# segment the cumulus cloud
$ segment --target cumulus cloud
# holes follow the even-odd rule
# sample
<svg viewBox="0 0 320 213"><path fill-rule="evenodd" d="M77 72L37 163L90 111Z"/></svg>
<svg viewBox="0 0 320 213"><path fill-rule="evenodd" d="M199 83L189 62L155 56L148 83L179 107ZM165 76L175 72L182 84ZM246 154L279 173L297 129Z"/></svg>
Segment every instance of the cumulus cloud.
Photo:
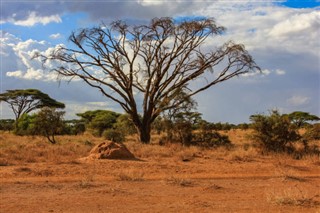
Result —
<svg viewBox="0 0 320 213"><path fill-rule="evenodd" d="M309 31L316 33L320 27L320 12L318 11L312 11L314 12L298 14L293 15L286 19L276 24L271 30L269 34L269 35L277 37L283 37L287 38L299 34L304 31Z"/></svg>
<svg viewBox="0 0 320 213"><path fill-rule="evenodd" d="M57 49L59 45L54 47L49 43L45 41L38 41L30 39L24 41L16 37L11 34L1 31L1 50L2 60L6 62L1 64L2 71L9 77L13 77L30 80L36 80L51 81L56 79L56 74L43 70L43 65L40 59L32 59L32 58L36 52L47 55L51 53L56 47ZM49 68L56 66L53 62L49 62L44 65Z"/></svg>

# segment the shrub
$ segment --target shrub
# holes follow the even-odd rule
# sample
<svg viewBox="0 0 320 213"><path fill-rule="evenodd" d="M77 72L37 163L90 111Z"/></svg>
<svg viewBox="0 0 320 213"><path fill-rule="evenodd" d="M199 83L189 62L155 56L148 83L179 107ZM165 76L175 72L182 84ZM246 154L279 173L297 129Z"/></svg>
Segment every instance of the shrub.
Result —
<svg viewBox="0 0 320 213"><path fill-rule="evenodd" d="M320 123L316 123L318 124L315 124L308 128L306 132L304 133L303 138L305 140L320 140Z"/></svg>
<svg viewBox="0 0 320 213"><path fill-rule="evenodd" d="M267 151L282 152L290 150L292 147L292 142L296 141L300 139L300 137L297 131L297 126L292 124L288 116L286 115L280 115L279 111L273 110L275 111L271 111L270 115L265 115L259 114L250 116L250 120L252 121L252 127L255 131L253 135L254 139L256 139L259 144L263 149Z"/></svg>
<svg viewBox="0 0 320 213"><path fill-rule="evenodd" d="M114 142L121 142L125 141L125 134L122 132L116 129L108 129L104 131L103 134L102 134L105 139L110 140Z"/></svg>
<svg viewBox="0 0 320 213"><path fill-rule="evenodd" d="M0 130L9 131L15 130L14 129L14 122L16 122L12 119L0 119Z"/></svg>
<svg viewBox="0 0 320 213"><path fill-rule="evenodd" d="M229 136L223 135L215 131L211 132L212 131L207 131L205 132L195 133L193 139L193 144L198 146L207 147L215 147L224 146L228 147L231 146L231 142L228 137Z"/></svg>
<svg viewBox="0 0 320 213"><path fill-rule="evenodd" d="M17 122L16 127L14 130L14 133L17 135L23 136L24 135L33 135L37 132L34 129L34 123L36 116L36 114L28 115L29 114L24 114L15 122Z"/></svg>

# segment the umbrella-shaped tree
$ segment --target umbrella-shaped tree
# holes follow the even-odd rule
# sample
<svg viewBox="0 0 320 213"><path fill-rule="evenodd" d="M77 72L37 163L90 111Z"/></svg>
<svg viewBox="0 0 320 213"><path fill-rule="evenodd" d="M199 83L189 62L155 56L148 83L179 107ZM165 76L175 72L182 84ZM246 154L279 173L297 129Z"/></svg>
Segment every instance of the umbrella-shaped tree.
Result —
<svg viewBox="0 0 320 213"><path fill-rule="evenodd" d="M13 112L15 116L16 121L20 118L22 114L31 112L32 111L36 109L40 109L44 107L60 108L64 108L65 106L64 104L53 99L47 94L40 91L36 89L17 89L15 90L8 90L4 93L0 93L0 102L4 102L8 103Z"/></svg>

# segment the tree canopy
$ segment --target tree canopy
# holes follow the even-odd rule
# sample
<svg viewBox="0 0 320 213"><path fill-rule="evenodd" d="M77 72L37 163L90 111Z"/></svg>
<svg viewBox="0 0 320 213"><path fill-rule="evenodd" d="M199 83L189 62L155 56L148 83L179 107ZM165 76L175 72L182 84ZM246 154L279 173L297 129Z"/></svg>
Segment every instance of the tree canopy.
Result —
<svg viewBox="0 0 320 213"><path fill-rule="evenodd" d="M289 114L288 115L290 119L297 127L301 127L307 124L309 123L307 122L319 121L320 119L318 116L310 114L311 113L299 111L296 111Z"/></svg>
<svg viewBox="0 0 320 213"><path fill-rule="evenodd" d="M22 114L31 112L31 111L45 107L61 108L65 108L64 104L53 99L47 94L44 93L36 89L18 89L14 90L8 90L4 93L0 94L0 102L2 101L8 103L10 106L15 115L16 122L19 119Z"/></svg>
<svg viewBox="0 0 320 213"><path fill-rule="evenodd" d="M44 63L48 60L55 60L61 65L52 69L61 77L80 78L89 85L99 90L104 96L120 105L130 116L140 136L140 141L144 143L150 143L151 124L162 112L175 108L182 104L186 98L191 97L209 88L214 85L240 75L253 71L260 70L249 53L245 50L245 46L230 41L214 47L204 45L209 37L214 37L223 33L225 28L217 25L213 18L202 18L179 20L175 20L171 18L155 18L147 25L129 25L123 21L117 21L110 24L97 27L82 29L72 33L69 39L75 47L73 48L62 46L53 52L50 56L36 55L36 57L41 57ZM186 94L184 98L175 98L182 93Z"/></svg>
<svg viewBox="0 0 320 213"><path fill-rule="evenodd" d="M106 110L97 110L93 111L87 111L83 113L78 113L77 116L81 117L85 122L88 128L92 130L95 135L100 136L102 135L103 131L107 129L112 128L117 121L117 119L120 115L118 113Z"/></svg>

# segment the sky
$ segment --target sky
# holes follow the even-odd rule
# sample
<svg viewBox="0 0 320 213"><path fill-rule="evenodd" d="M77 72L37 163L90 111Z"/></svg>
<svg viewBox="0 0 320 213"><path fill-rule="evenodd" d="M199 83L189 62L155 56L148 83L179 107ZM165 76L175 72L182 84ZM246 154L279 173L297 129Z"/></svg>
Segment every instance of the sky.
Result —
<svg viewBox="0 0 320 213"><path fill-rule="evenodd" d="M124 112L119 106L104 97L96 90L80 81L58 81L53 73L43 67L39 60L30 60L34 53L38 51L45 54L59 45L71 45L68 38L72 32L78 29L96 26L102 23L110 23L116 20L124 20L131 24L144 23L155 17L172 17L177 19L183 17L213 17L218 24L227 28L227 32L217 38L209 39L204 45L210 46L214 42L224 42L230 40L243 44L261 68L263 73L251 73L230 80L214 86L194 97L198 103L198 111L203 114L203 119L212 122L223 122L236 123L249 122L249 116L258 113L266 113L270 110L276 109L283 113L289 113L295 111L305 111L320 116L320 0L281 0L275 1L263 0L131 0L122 1L118 0L70 0L64 1L54 0L40 1L26 0L22 1L14 0L0 0L0 59L1 65L0 93L13 89L21 89L34 88L46 93L51 97L66 104L66 119L76 118L75 114L89 110L102 109ZM0 119L12 118L15 116L6 103L0 103ZM48 68L56 65L49 63Z"/></svg>

